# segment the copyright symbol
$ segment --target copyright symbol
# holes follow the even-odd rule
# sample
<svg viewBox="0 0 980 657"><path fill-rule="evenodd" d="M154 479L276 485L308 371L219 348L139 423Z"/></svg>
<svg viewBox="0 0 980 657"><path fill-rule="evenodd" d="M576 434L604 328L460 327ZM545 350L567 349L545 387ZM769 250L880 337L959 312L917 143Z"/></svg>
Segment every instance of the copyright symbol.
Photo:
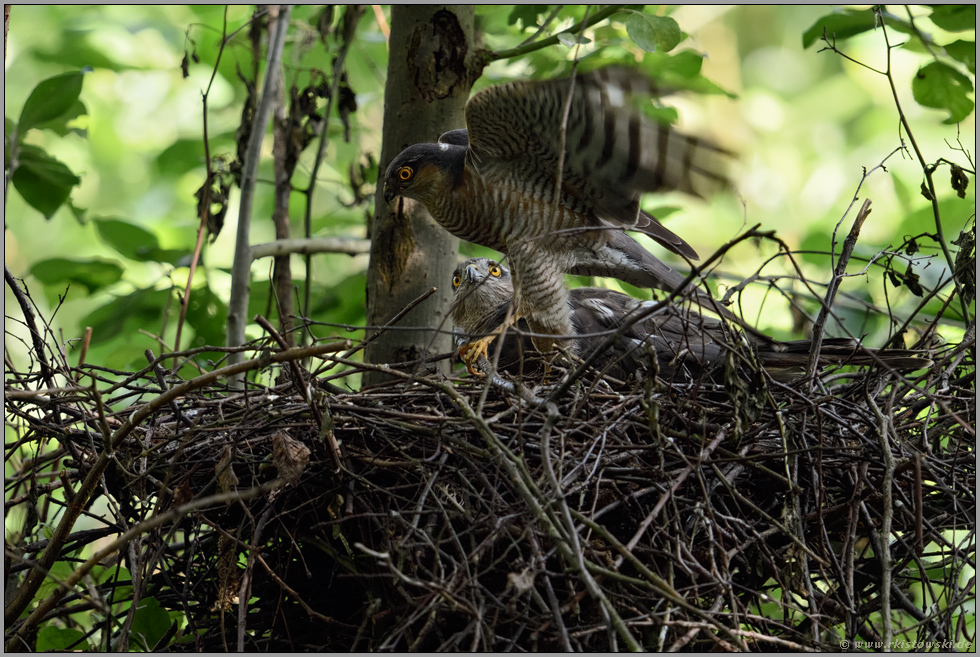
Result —
<svg viewBox="0 0 980 657"><path fill-rule="evenodd" d="M849 649L851 643L847 640L842 640L840 643L840 648L845 650Z"/></svg>

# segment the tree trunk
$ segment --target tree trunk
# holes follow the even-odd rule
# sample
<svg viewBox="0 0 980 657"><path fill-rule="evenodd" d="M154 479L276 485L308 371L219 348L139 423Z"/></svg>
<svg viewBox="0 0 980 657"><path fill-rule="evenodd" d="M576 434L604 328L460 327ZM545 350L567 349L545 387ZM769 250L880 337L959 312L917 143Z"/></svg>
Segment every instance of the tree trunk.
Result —
<svg viewBox="0 0 980 657"><path fill-rule="evenodd" d="M389 162L407 146L422 142L434 142L446 130L464 127L463 109L474 79L469 70L476 51L473 45L474 10L472 6L394 5L392 9L379 183L376 198L376 212L370 229L371 255L367 279L367 324L381 326L434 286L439 290L400 319L399 324L416 330L388 330L366 348L365 361L372 363L398 363L448 351L452 349L451 322L447 317L451 293L451 276L458 257L458 240L434 222L421 204L402 198L387 207L382 195L383 174ZM382 373L366 372L363 381L366 386L386 379Z"/></svg>

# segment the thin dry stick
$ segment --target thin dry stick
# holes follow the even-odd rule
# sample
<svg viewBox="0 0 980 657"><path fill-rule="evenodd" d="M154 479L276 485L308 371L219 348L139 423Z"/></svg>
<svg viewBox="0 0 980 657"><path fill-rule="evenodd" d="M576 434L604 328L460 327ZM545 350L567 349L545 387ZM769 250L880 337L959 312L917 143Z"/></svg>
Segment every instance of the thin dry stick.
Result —
<svg viewBox="0 0 980 657"><path fill-rule="evenodd" d="M48 571L58 559L65 542L78 518L97 487L106 469L112 461L112 451L138 426L148 417L172 401L190 392L207 386L223 378L233 377L254 370L264 368L273 363L318 356L350 347L349 340L338 343L295 349L254 359L219 369L176 386L134 411L115 433L103 435L105 447L93 463L86 477L76 492L76 501L67 508L54 532L50 542L38 562L39 567L31 572L18 590L14 600L5 607L5 624L9 625L15 621L31 602L45 578L44 573ZM103 430L108 431L107 425Z"/></svg>
<svg viewBox="0 0 980 657"><path fill-rule="evenodd" d="M98 551L84 563L77 568L57 586L54 592L41 602L8 640L4 648L9 652L21 652L27 645L27 637L36 630L37 626L58 603L69 589L77 585L82 578L107 558L126 545L135 537L157 528L178 520L191 511L224 504L231 501L249 499L281 486L285 482L277 479L270 482L251 489L219 494L191 501L187 504L172 509L131 528L109 544ZM42 569L39 562L38 570L43 578L49 568Z"/></svg>
<svg viewBox="0 0 980 657"><path fill-rule="evenodd" d="M812 391L815 380L814 376L818 367L820 351L824 334L824 328L834 301L839 285L845 274L847 265L855 246L864 223L871 211L871 199L866 199L857 214L847 237L843 243L841 253L813 328L809 364L807 370L807 375L810 379L810 390Z"/></svg>

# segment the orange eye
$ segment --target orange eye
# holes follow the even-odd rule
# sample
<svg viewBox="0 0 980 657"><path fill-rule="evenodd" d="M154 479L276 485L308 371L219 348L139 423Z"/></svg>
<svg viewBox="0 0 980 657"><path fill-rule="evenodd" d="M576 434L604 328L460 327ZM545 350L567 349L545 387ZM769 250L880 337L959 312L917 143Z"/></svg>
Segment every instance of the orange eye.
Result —
<svg viewBox="0 0 980 657"><path fill-rule="evenodd" d="M496 265L492 265L489 269L490 275L494 277L500 277L502 272L501 268Z"/></svg>
<svg viewBox="0 0 980 657"><path fill-rule="evenodd" d="M405 181L411 179L413 172L412 168L406 166L400 168L397 172L399 179Z"/></svg>
<svg viewBox="0 0 980 657"><path fill-rule="evenodd" d="M454 275L452 283L454 288L458 288L460 286L461 282L461 277L458 275Z"/></svg>

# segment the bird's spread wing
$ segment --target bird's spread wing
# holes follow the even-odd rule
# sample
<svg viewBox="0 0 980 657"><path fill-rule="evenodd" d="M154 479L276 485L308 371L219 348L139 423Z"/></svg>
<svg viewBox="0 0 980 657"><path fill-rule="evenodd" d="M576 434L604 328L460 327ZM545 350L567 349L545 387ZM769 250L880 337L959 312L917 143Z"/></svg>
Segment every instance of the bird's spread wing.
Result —
<svg viewBox="0 0 980 657"><path fill-rule="evenodd" d="M564 149L562 202L583 209L612 224L632 228L640 217L639 198L645 192L677 190L698 195L711 183L725 180L717 171L717 155L724 151L701 139L683 135L670 127L645 118L633 99L658 92L647 78L628 69L608 68L567 79L515 82L486 88L471 98L465 110L469 145L468 162L482 171L525 180L536 186L531 192L548 193L546 178L554 185L560 154ZM571 101L564 135L562 129L565 106L571 90Z"/></svg>

